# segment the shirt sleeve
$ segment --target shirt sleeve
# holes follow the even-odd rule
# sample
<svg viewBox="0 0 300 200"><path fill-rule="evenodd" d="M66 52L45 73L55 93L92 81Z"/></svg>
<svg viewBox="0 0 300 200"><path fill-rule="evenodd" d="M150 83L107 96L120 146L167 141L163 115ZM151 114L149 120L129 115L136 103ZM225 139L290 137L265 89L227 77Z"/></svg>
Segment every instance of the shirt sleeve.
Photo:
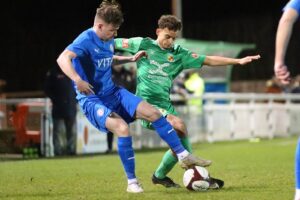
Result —
<svg viewBox="0 0 300 200"><path fill-rule="evenodd" d="M192 52L184 48L181 48L182 53L183 55L182 60L182 64L184 69L195 68L201 68L206 57L205 55L200 55L194 52Z"/></svg>
<svg viewBox="0 0 300 200"><path fill-rule="evenodd" d="M88 50L87 52L86 44L86 40L74 40L73 43L72 42L69 46L68 45L66 49L71 51L75 53L78 57L81 57L87 54Z"/></svg>
<svg viewBox="0 0 300 200"><path fill-rule="evenodd" d="M140 49L141 44L143 39L142 37L136 37L132 38L128 38L130 39L124 38L116 38L115 41L115 49L117 50L121 50L129 52L134 54L138 52Z"/></svg>
<svg viewBox="0 0 300 200"><path fill-rule="evenodd" d="M283 11L287 11L286 10L291 8L297 11L298 15L300 12L300 0L293 0L289 1L289 3L284 7Z"/></svg>

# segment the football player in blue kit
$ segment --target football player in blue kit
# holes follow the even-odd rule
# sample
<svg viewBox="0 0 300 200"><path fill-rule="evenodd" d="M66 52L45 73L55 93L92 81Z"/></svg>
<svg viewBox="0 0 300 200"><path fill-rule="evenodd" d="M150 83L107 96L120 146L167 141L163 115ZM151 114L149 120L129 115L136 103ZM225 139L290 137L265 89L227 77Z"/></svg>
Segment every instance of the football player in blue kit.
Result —
<svg viewBox="0 0 300 200"><path fill-rule="evenodd" d="M288 84L291 80L290 75L288 68L285 63L285 58L287 49L292 33L293 27L299 16L300 12L300 0L291 0L286 5L283 10L284 11L281 17L278 25L276 37L274 71L277 78L284 84ZM296 182L295 186L296 190L295 195L295 200L300 200L300 139L299 137L297 145L295 159L295 182Z"/></svg>
<svg viewBox="0 0 300 200"><path fill-rule="evenodd" d="M113 83L111 73L111 65L116 62L118 64L130 61L136 61L145 55L144 50L130 57L114 56L114 38L117 34L119 28L123 21L123 15L119 4L114 0L104 0L97 9L94 21L93 27L86 30L79 35L58 57L57 61L64 73L72 79L77 96L76 97L82 110L90 122L99 130L105 132L111 131L118 136L118 152L128 180L127 192L136 193L144 192L136 177L135 172L135 161L134 152L132 146L132 139L129 133L128 124L138 118L152 122L153 126L158 134L169 146L177 156L180 163L183 168L188 168L195 165L204 166L208 166L211 162L192 155L183 147L174 129L161 114L157 109L125 89L117 86Z"/></svg>

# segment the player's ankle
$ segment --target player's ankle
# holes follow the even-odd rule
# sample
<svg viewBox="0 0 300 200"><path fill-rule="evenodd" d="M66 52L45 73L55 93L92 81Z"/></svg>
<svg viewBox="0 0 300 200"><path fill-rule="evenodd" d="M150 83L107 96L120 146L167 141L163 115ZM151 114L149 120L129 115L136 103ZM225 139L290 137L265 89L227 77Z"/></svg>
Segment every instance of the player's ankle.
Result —
<svg viewBox="0 0 300 200"><path fill-rule="evenodd" d="M133 183L138 183L138 180L135 178L131 179L128 179L128 185L129 185Z"/></svg>
<svg viewBox="0 0 300 200"><path fill-rule="evenodd" d="M178 154L177 155L179 161L180 161L187 157L190 153L186 150L184 150L184 151Z"/></svg>

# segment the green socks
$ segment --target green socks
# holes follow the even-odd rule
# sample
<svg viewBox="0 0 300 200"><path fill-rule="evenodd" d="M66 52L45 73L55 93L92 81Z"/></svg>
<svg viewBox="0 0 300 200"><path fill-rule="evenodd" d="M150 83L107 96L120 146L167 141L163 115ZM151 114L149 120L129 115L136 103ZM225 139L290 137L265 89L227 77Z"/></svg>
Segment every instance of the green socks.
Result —
<svg viewBox="0 0 300 200"><path fill-rule="evenodd" d="M180 138L182 144L189 153L192 153L192 146L188 138L189 137L183 137L185 138Z"/></svg>
<svg viewBox="0 0 300 200"><path fill-rule="evenodd" d="M168 150L164 155L161 162L159 166L156 170L155 172L155 176L160 179L161 179L165 178L167 174L171 171L176 164L178 160L177 157L174 156L171 150ZM185 149L191 153L192 151L191 143L190 143L188 138L186 137L180 139L182 144L185 148Z"/></svg>

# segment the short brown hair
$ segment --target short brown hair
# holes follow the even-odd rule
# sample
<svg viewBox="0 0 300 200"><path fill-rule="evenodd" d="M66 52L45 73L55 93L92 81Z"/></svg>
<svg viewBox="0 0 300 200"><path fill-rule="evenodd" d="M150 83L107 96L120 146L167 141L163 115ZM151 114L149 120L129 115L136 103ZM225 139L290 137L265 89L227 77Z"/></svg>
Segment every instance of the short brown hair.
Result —
<svg viewBox="0 0 300 200"><path fill-rule="evenodd" d="M105 21L106 23L116 25L118 26L122 24L124 20L123 17L123 13L122 13L120 4L115 0L103 0L102 2L97 9L96 14L96 19L99 18Z"/></svg>
<svg viewBox="0 0 300 200"><path fill-rule="evenodd" d="M162 15L158 21L158 28L165 29L163 28L168 28L168 29L173 31L177 31L181 30L182 25L181 20L179 20L176 16L172 15Z"/></svg>

